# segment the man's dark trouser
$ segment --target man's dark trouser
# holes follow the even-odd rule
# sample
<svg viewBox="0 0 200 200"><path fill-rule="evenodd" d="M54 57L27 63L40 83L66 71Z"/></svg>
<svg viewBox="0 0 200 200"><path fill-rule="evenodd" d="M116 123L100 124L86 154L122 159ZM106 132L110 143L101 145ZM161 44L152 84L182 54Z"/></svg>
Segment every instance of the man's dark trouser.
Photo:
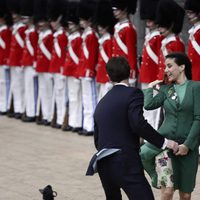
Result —
<svg viewBox="0 0 200 200"><path fill-rule="evenodd" d="M150 186L144 175L142 164L138 152L133 152L129 155L119 152L115 154L102 159L102 160L98 161L98 171L106 196L106 200L121 200L122 198L120 188L124 190L129 199L130 200L155 200Z"/></svg>

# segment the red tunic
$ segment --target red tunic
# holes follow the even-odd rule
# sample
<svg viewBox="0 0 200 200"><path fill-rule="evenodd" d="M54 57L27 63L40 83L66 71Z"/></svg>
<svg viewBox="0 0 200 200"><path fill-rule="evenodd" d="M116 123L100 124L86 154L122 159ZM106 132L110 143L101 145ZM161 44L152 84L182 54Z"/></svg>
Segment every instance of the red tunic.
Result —
<svg viewBox="0 0 200 200"><path fill-rule="evenodd" d="M11 31L6 25L2 25L1 27L0 25L0 65L5 65L7 64L10 48L11 35Z"/></svg>
<svg viewBox="0 0 200 200"><path fill-rule="evenodd" d="M162 40L162 44L159 57L159 70L157 79L162 80L164 79L165 62L165 56L169 54L171 52L185 52L185 49L184 44L179 37L180 36L175 36L174 34L170 34L170 35Z"/></svg>
<svg viewBox="0 0 200 200"><path fill-rule="evenodd" d="M161 45L162 36L160 35L159 31L155 30L150 33L146 35L142 55L142 61L140 69L140 82L143 83L149 83L157 79L159 65L158 64Z"/></svg>
<svg viewBox="0 0 200 200"><path fill-rule="evenodd" d="M38 42L38 35L37 31L36 31L34 26L32 26L28 28L25 32L26 35L25 40L25 46L23 52L23 54L21 62L22 66L26 67L27 66L33 66L34 62L35 61L36 61L37 44Z"/></svg>
<svg viewBox="0 0 200 200"><path fill-rule="evenodd" d="M70 34L68 38L69 39L68 44L67 52L66 54L66 58L64 66L64 70L63 75L68 76L72 76L78 78L79 75L78 74L80 65L79 60L80 62L81 49L82 41L81 34L79 32L75 32L71 34Z"/></svg>
<svg viewBox="0 0 200 200"><path fill-rule="evenodd" d="M97 64L98 56L98 39L96 34L93 29L92 30L89 26L83 33L82 36L83 43L82 41L82 47L80 59L80 69L78 73L80 77L95 77L95 69Z"/></svg>
<svg viewBox="0 0 200 200"><path fill-rule="evenodd" d="M99 40L99 55L98 59L97 70L96 81L99 83L105 83L109 81L109 79L106 70L106 64L108 61L112 56L112 40L111 35L107 33L108 34L103 35Z"/></svg>
<svg viewBox="0 0 200 200"><path fill-rule="evenodd" d="M135 78L135 76L138 70L137 67L137 36L135 27L133 26L129 20L125 20L125 21L117 23L114 28L114 33L113 42L112 55L113 57L118 56L124 56L128 61L130 65L131 69L130 79L131 78Z"/></svg>
<svg viewBox="0 0 200 200"><path fill-rule="evenodd" d="M21 60L24 47L25 37L25 31L27 28L28 27L24 24L20 22L13 25L12 37L11 38L10 52L8 61L8 65L11 66L21 66Z"/></svg>
<svg viewBox="0 0 200 200"><path fill-rule="evenodd" d="M54 39L53 40L52 56L50 64L49 71L51 73L61 73L64 64L66 53L67 44L68 42L67 35L64 30L65 29L61 28L53 34Z"/></svg>
<svg viewBox="0 0 200 200"><path fill-rule="evenodd" d="M190 35L188 45L188 57L189 57L192 64L192 80L199 81L200 81L200 23L198 23L189 30Z"/></svg>
<svg viewBox="0 0 200 200"><path fill-rule="evenodd" d="M37 56L36 71L39 72L49 72L49 67L51 59L51 54L53 42L53 35L51 30L49 29L46 30L41 32L40 31L39 37L37 51Z"/></svg>

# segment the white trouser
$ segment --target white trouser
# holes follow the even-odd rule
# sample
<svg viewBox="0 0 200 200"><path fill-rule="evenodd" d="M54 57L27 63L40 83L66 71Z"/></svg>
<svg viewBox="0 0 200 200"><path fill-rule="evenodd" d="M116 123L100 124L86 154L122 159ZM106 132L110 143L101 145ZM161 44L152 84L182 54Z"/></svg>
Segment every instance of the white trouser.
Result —
<svg viewBox="0 0 200 200"><path fill-rule="evenodd" d="M25 107L26 115L29 117L35 117L36 115L36 108L38 92L38 81L36 75L35 68L34 70L32 66L28 66L24 68L24 72L25 90Z"/></svg>
<svg viewBox="0 0 200 200"><path fill-rule="evenodd" d="M63 124L66 111L67 101L68 101L67 92L67 77L60 74L53 74L53 80L54 84L53 89L53 93L52 106L51 121L53 118L55 105L56 107L56 117L57 115L56 123L60 125L62 125Z"/></svg>
<svg viewBox="0 0 200 200"><path fill-rule="evenodd" d="M96 95L96 89L95 80L91 78L82 78L81 81L82 96L83 108L83 129L87 131L94 131L94 123L93 116L96 105L96 100L97 102Z"/></svg>
<svg viewBox="0 0 200 200"><path fill-rule="evenodd" d="M153 128L157 130L159 127L160 118L161 112L161 108L157 108L159 109L152 110L148 110L148 111L144 109L144 117ZM141 89L147 89L147 85L149 84L142 83L141 85ZM156 95L157 91L154 91L154 95Z"/></svg>
<svg viewBox="0 0 200 200"><path fill-rule="evenodd" d="M24 69L21 67L11 67L10 70L11 79L11 83L9 95L9 102L8 109L10 109L11 105L11 100L13 96L14 109L14 112L17 113L23 113L25 111L24 100Z"/></svg>
<svg viewBox="0 0 200 200"><path fill-rule="evenodd" d="M68 77L68 89L69 107L69 115L68 122L69 126L77 128L82 127L82 100L81 87L81 83L80 79L79 79L72 77Z"/></svg>
<svg viewBox="0 0 200 200"><path fill-rule="evenodd" d="M5 66L0 66L0 111L2 112L6 112L8 107L8 98L10 87L10 71L9 67L4 65Z"/></svg>
<svg viewBox="0 0 200 200"><path fill-rule="evenodd" d="M38 73L38 79L39 87L38 94L37 111L37 116L39 115L40 107L41 106L42 113L43 119L48 121L49 123L51 120L51 114L52 102L53 88L52 75L48 73Z"/></svg>
<svg viewBox="0 0 200 200"><path fill-rule="evenodd" d="M105 83L99 83L98 90L97 88L98 96L98 102L102 99L107 92L113 87L113 84L109 82Z"/></svg>

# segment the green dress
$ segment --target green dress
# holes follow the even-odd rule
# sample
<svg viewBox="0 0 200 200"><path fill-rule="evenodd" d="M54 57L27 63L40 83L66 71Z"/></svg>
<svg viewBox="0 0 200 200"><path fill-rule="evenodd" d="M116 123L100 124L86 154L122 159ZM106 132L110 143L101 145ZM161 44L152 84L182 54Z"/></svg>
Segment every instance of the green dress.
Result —
<svg viewBox="0 0 200 200"><path fill-rule="evenodd" d="M172 165L174 173L174 189L178 189L183 192L192 192L195 186L196 175L198 166L198 150L200 134L200 82L191 81L187 81L184 86L179 86L172 84L161 86L159 93L153 97L153 89L148 89L144 90L144 105L145 109L150 110L163 106L165 113L165 117L163 122L158 132L165 137L176 141L180 144L185 144L189 149L189 153L185 156L176 156L171 153ZM141 152L140 153L144 167L147 172L152 178L152 184L156 188L157 180L155 169L155 156L159 154L162 150L157 148L149 143L145 143L141 148Z"/></svg>

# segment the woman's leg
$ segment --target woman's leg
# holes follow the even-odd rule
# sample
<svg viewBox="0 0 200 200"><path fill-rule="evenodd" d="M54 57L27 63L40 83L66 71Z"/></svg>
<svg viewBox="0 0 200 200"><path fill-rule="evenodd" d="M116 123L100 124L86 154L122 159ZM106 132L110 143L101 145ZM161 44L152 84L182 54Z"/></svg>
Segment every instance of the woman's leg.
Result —
<svg viewBox="0 0 200 200"><path fill-rule="evenodd" d="M145 143L145 144L141 146L140 151L140 155L142 162L143 166L145 170L151 178L151 182L152 186L157 188L157 174L155 168L155 156L159 154L161 150L159 149L158 149L152 145L148 144L150 143Z"/></svg>
<svg viewBox="0 0 200 200"><path fill-rule="evenodd" d="M171 187L163 187L162 185L161 190L161 200L172 200L173 199L174 189Z"/></svg>
<svg viewBox="0 0 200 200"><path fill-rule="evenodd" d="M191 193L188 193L179 191L180 200L191 200Z"/></svg>

